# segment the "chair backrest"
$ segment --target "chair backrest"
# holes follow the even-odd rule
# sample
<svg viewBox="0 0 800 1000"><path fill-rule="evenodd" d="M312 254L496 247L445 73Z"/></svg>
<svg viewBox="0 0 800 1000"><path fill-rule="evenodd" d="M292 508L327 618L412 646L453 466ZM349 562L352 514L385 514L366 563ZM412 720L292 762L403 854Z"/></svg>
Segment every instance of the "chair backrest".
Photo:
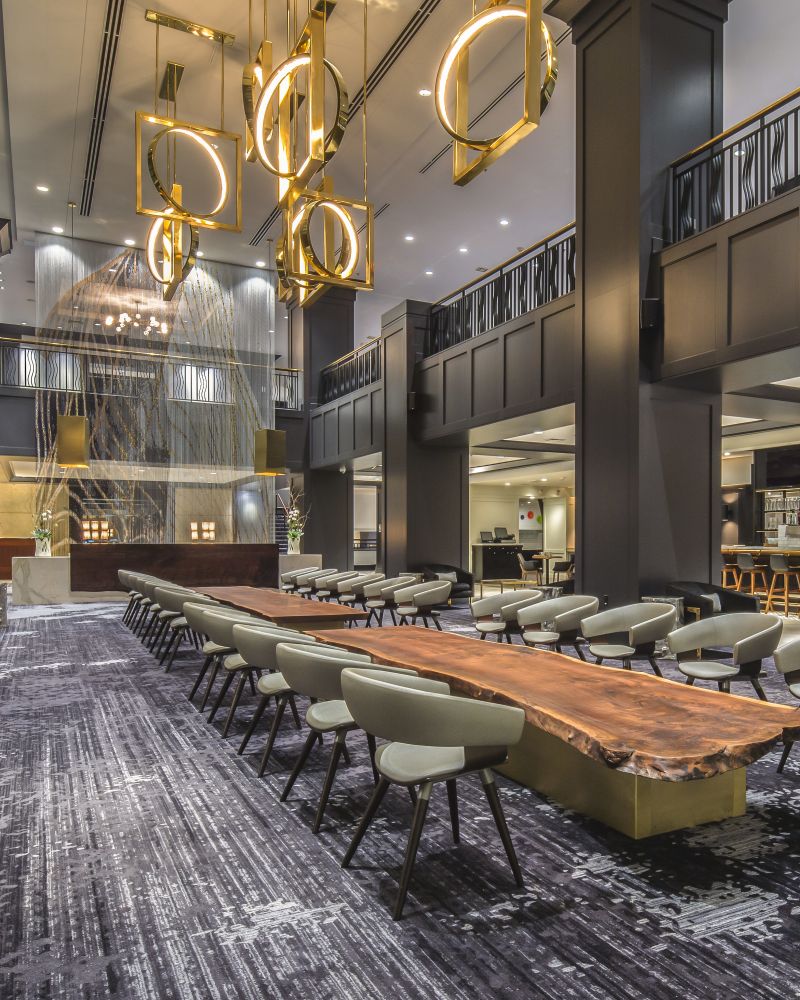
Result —
<svg viewBox="0 0 800 1000"><path fill-rule="evenodd" d="M769 561L771 571L778 573L785 573L789 571L789 561L787 556L783 555L771 555Z"/></svg>
<svg viewBox="0 0 800 1000"><path fill-rule="evenodd" d="M355 653L318 643L312 646L284 641L277 645L276 660L278 668L289 686L297 693L324 700L336 700L342 698L341 673L347 666L370 664L372 659L367 655Z"/></svg>
<svg viewBox="0 0 800 1000"><path fill-rule="evenodd" d="M394 599L398 605L407 604L420 608L427 607L446 602L450 595L453 584L449 581L441 581L437 580L415 584L395 590Z"/></svg>
<svg viewBox="0 0 800 1000"><path fill-rule="evenodd" d="M755 563L753 555L749 553L738 553L736 557L736 563L739 569L746 570L750 570L755 567Z"/></svg>
<svg viewBox="0 0 800 1000"><path fill-rule="evenodd" d="M385 574L378 572L372 572L368 573L361 573L354 578L342 581L337 585L337 590L341 593L349 593L358 596L363 593L363 589L366 584L374 583L385 579Z"/></svg>
<svg viewBox="0 0 800 1000"><path fill-rule="evenodd" d="M318 572L321 567L314 567L310 566L299 569L287 571L281 574L280 579L283 584L294 583L298 577L306 573Z"/></svg>
<svg viewBox="0 0 800 1000"><path fill-rule="evenodd" d="M205 608L201 616L204 626L203 631L213 642L226 647L234 647L232 631L235 624L245 621L256 623L264 620L247 613L228 608Z"/></svg>
<svg viewBox="0 0 800 1000"><path fill-rule="evenodd" d="M776 668L780 674L786 675L800 672L800 639L798 639L787 643L774 651L774 660Z"/></svg>
<svg viewBox="0 0 800 1000"><path fill-rule="evenodd" d="M581 620L580 627L585 638L589 638L627 632L629 644L634 646L663 639L674 629L677 621L677 610L673 605L662 602L649 602L629 605L607 610L587 617Z"/></svg>
<svg viewBox="0 0 800 1000"><path fill-rule="evenodd" d="M520 626L539 625L551 621L556 631L565 632L579 628L582 620L595 614L599 606L598 598L588 595L567 595L539 602L519 610L517 614L517 620Z"/></svg>
<svg viewBox="0 0 800 1000"><path fill-rule="evenodd" d="M504 608L520 604L534 603L543 597L542 592L537 590L526 590L524 596L520 597L520 592L516 591L494 594L470 601L470 608L473 615L476 619L502 613Z"/></svg>
<svg viewBox="0 0 800 1000"><path fill-rule="evenodd" d="M330 590L336 590L339 583L349 581L359 575L357 571L340 571L330 576L324 577L320 580L320 585L321 589Z"/></svg>
<svg viewBox="0 0 800 1000"><path fill-rule="evenodd" d="M157 586L154 590L154 599L162 609L172 612L182 612L183 606L187 601L195 601L202 596L190 590Z"/></svg>
<svg viewBox="0 0 800 1000"><path fill-rule="evenodd" d="M250 666L277 671L276 650L280 643L291 642L297 644L317 644L316 640L311 636L275 627L241 622L234 624L232 631L232 644Z"/></svg>
<svg viewBox="0 0 800 1000"><path fill-rule="evenodd" d="M388 600L393 600L396 592L397 591L408 587L417 581L417 576L413 574L405 574L386 580L380 581L373 585L369 585L364 588L364 593L366 597L369 589L371 596L379 596L383 599ZM378 589L373 593L373 587Z"/></svg>
<svg viewBox="0 0 800 1000"><path fill-rule="evenodd" d="M733 648L733 662L737 664L748 663L771 656L777 648L781 635L783 624L778 616L753 612L743 612L717 615L693 622L671 632L667 639L671 651L679 654L707 646Z"/></svg>
<svg viewBox="0 0 800 1000"><path fill-rule="evenodd" d="M342 673L342 691L349 709L359 726L376 737L416 745L458 747L509 746L518 742L522 734L525 717L522 709L478 700L451 696L446 683L425 678L382 675L375 670L349 667Z"/></svg>
<svg viewBox="0 0 800 1000"><path fill-rule="evenodd" d="M182 605L182 613L191 629L199 634L205 634L205 621L203 617L203 612L210 608L218 608L225 611L225 606L209 598L201 597L188 600Z"/></svg>
<svg viewBox="0 0 800 1000"><path fill-rule="evenodd" d="M314 586L317 580L321 580L326 576L331 576L339 572L334 568L316 569L301 572L296 578L295 583L299 586Z"/></svg>

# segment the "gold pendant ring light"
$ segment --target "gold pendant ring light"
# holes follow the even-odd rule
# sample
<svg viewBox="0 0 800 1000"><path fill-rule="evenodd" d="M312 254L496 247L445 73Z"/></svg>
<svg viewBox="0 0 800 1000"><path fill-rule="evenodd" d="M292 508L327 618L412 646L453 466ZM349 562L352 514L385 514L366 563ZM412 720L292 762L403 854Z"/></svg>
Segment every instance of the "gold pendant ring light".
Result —
<svg viewBox="0 0 800 1000"><path fill-rule="evenodd" d="M201 223L211 219L222 211L227 203L229 191L228 180L225 169L220 156L206 138L193 129L180 126L169 126L160 130L149 143L147 157L148 168L151 179L160 196L181 216ZM208 157L217 173L219 182L219 195L217 203L211 211L204 213L192 211L182 204L171 194L160 177L155 161L159 143L166 136L183 136L193 140Z"/></svg>

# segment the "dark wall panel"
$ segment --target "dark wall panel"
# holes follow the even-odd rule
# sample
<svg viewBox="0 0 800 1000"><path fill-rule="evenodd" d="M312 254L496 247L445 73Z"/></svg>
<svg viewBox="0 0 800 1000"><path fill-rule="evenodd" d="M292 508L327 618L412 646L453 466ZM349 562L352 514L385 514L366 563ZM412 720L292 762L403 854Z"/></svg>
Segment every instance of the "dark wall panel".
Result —
<svg viewBox="0 0 800 1000"><path fill-rule="evenodd" d="M540 379L539 375L540 355L539 335L536 323L532 322L506 335L503 342L504 350L505 405L509 407L522 405L537 400L540 394ZM573 320L574 326L574 310L570 310Z"/></svg>
<svg viewBox="0 0 800 1000"><path fill-rule="evenodd" d="M800 251L800 217L796 211L740 233L730 240L730 342L735 344L795 329L800 321L800 291L798 287Z"/></svg>
<svg viewBox="0 0 800 1000"><path fill-rule="evenodd" d="M353 442L353 448L357 450L371 448L373 441L372 399L374 394L356 396L353 401L353 423L354 427Z"/></svg>
<svg viewBox="0 0 800 1000"><path fill-rule="evenodd" d="M421 433L435 433L441 429L443 421L442 362L426 362L425 366L416 370L414 384L417 402L417 421Z"/></svg>
<svg viewBox="0 0 800 1000"><path fill-rule="evenodd" d="M716 345L717 313L716 305L717 275L717 245L711 245L663 270L664 327L669 333L665 338L663 356L665 362L697 356L714 350Z"/></svg>
<svg viewBox="0 0 800 1000"><path fill-rule="evenodd" d="M337 407L324 412L324 455L327 460L330 456L338 454L339 449L338 444L338 416Z"/></svg>
<svg viewBox="0 0 800 1000"><path fill-rule="evenodd" d="M325 453L324 417L323 413L312 417L310 422L311 454L311 459L312 463L323 462Z"/></svg>
<svg viewBox="0 0 800 1000"><path fill-rule="evenodd" d="M575 318L574 309L570 308L542 318L541 325L542 358L541 371L541 389L544 396L547 392L548 386L558 386L565 390L574 390L577 364Z"/></svg>
<svg viewBox="0 0 800 1000"><path fill-rule="evenodd" d="M472 400L471 417L494 412L502 407L502 372L501 343L496 339L476 347L471 353L472 377Z"/></svg>
<svg viewBox="0 0 800 1000"><path fill-rule="evenodd" d="M445 423L452 423L467 419L471 416L470 383L470 361L468 351L444 361L444 389L443 414Z"/></svg>
<svg viewBox="0 0 800 1000"><path fill-rule="evenodd" d="M346 453L354 450L354 424L353 401L351 400L338 406L338 451L341 453Z"/></svg>
<svg viewBox="0 0 800 1000"><path fill-rule="evenodd" d="M0 454L24 456L36 456L35 423L35 401L32 396L14 395L0 395Z"/></svg>

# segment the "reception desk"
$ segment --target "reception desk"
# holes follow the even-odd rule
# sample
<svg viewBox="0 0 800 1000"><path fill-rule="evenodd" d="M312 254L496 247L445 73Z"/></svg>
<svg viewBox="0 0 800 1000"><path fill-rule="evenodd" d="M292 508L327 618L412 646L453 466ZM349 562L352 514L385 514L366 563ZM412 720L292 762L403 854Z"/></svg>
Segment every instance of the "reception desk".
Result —
<svg viewBox="0 0 800 1000"><path fill-rule="evenodd" d="M278 547L273 544L85 544L71 545L70 577L71 591L103 591L119 589L118 570L124 569L151 574L181 585L193 587L210 586L235 586L276 587L278 583Z"/></svg>
<svg viewBox="0 0 800 1000"><path fill-rule="evenodd" d="M472 549L472 570L475 580L518 579L522 576L517 555L523 553L523 546L515 543L488 543L484 544L473 544Z"/></svg>

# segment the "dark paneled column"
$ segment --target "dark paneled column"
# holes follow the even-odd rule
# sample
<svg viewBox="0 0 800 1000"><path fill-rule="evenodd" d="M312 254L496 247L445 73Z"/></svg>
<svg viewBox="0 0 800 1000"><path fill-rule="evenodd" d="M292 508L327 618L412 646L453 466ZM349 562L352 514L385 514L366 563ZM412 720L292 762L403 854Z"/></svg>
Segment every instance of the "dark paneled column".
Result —
<svg viewBox="0 0 800 1000"><path fill-rule="evenodd" d="M324 367L353 350L355 292L348 289L331 289L314 304L306 309L295 307L290 310L290 364L303 370L304 422L302 437L304 444L303 463L304 467L303 488L306 506L310 513L303 541L303 551L322 554L325 565L343 570L352 567L353 553L352 479L351 474L327 471L313 471L309 470L309 407L317 403L321 372ZM291 437L297 441L297 433Z"/></svg>
<svg viewBox="0 0 800 1000"><path fill-rule="evenodd" d="M613 604L637 599L641 593L654 593L674 578L717 579L719 536L719 401L713 397L656 391L650 385L648 358L657 344L657 330L640 331L641 299L660 297L652 254L666 235L668 163L721 130L722 31L728 0L556 0L547 11L571 19L577 52L577 318L579 334L580 380L577 408L577 537L579 586L588 592L607 595Z"/></svg>
<svg viewBox="0 0 800 1000"><path fill-rule="evenodd" d="M412 431L412 408L425 405L425 400L414 396L414 366L421 358L430 305L407 300L382 318L384 393L384 479L382 523L383 567L389 577L410 567L431 562L467 567L469 505L468 496L468 447L425 447L415 440Z"/></svg>

